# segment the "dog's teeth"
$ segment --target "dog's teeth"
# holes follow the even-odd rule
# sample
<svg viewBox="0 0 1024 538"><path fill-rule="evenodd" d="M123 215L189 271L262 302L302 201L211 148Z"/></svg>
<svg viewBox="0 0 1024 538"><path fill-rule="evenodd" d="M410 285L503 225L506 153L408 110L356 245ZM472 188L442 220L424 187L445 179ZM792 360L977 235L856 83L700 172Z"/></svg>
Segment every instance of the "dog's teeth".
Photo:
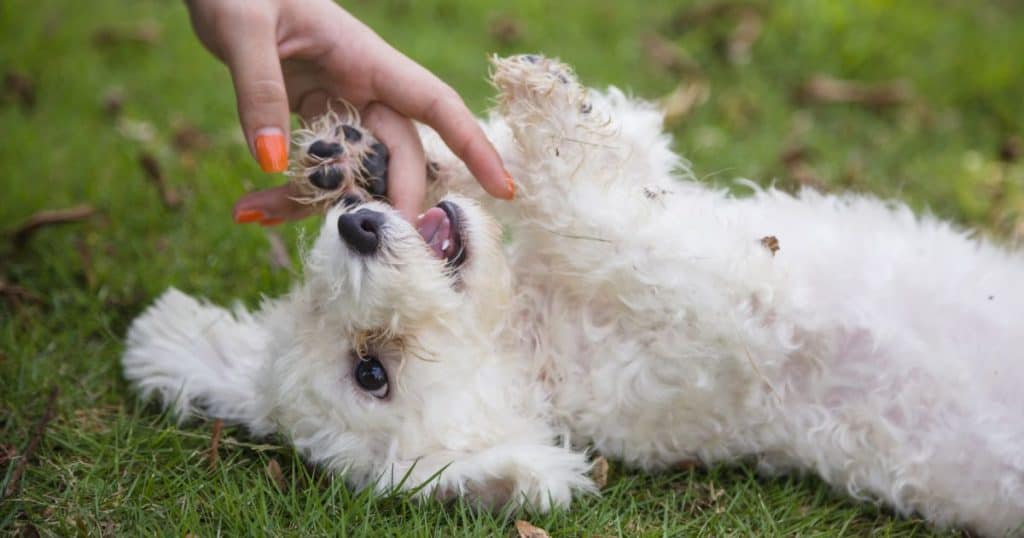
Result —
<svg viewBox="0 0 1024 538"><path fill-rule="evenodd" d="M446 251L449 248L450 244L450 240L446 239L442 242L441 249L442 251Z"/></svg>

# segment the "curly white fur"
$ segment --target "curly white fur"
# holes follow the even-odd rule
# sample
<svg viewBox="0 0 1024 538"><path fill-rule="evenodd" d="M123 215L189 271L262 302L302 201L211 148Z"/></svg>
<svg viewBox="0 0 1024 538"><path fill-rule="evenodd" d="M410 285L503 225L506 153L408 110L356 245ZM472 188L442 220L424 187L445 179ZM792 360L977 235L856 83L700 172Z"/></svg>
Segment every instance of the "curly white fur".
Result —
<svg viewBox="0 0 1024 538"><path fill-rule="evenodd" d="M306 262L306 281L281 300L270 301L254 316L203 305L172 290L131 326L125 373L146 394L157 393L181 415L200 413L244 423L257 432L282 431L314 461L343 472L354 486L412 487L432 478L423 495L463 496L490 508L514 501L539 507L568 504L574 492L593 491L583 445L633 466L654 470L692 459L708 464L754 457L764 471L808 470L856 497L880 500L902 513L919 513L938 526L966 526L987 535L1021 534L1024 517L1024 400L1018 388L1024 380L1024 258L891 201L803 192L798 197L752 186L752 196L736 198L693 181L662 130L658 111L613 89L600 93L580 87L567 66L533 55L494 61L499 110L483 123L519 186L515 203L445 197L462 209L469 258L458 274L433 257L413 227L377 201L358 207L386 213L385 247L376 257L353 256L338 238L336 220L351 209L332 208ZM423 128L426 148L437 169L436 197L450 189L477 196L471 177L434 134ZM394 385L386 399L377 400L352 383L352 364L368 348L382 360ZM486 209L510 228L512 240L503 246ZM778 253L761 244L766 235L779 238Z"/></svg>

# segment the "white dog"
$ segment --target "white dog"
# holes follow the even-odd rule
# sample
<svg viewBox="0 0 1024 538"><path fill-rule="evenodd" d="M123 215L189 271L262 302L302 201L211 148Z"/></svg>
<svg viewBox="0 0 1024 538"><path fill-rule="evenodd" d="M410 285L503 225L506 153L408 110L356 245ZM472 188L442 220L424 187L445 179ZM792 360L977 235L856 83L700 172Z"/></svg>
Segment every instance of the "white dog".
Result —
<svg viewBox="0 0 1024 538"><path fill-rule="evenodd" d="M755 190L751 197L735 198L691 180L662 130L658 110L612 89L602 93L583 89L565 65L532 55L495 60L493 80L500 92L498 112L483 123L518 184L516 202L470 201L471 176L431 132L424 130L436 193L455 190L411 225L386 204L346 193L343 202L330 207L318 239L305 257L305 281L283 298L266 302L257 313L222 310L170 289L129 330L124 372L145 397L156 394L182 418L195 414L241 423L257 434L282 432L312 461L342 473L354 487L428 486L420 494L446 498L461 496L489 508L517 502L543 509L569 504L574 493L594 491L585 447L638 468L655 470L694 460L707 464L753 458L764 471L809 470L855 497L881 500L901 513L918 513L936 525L966 526L988 535L1021 534L1024 514L1024 257L968 235L930 217L917 217L903 205L862 197ZM309 157L302 171L350 165L334 115L297 138ZM511 230L507 240L487 209Z"/></svg>

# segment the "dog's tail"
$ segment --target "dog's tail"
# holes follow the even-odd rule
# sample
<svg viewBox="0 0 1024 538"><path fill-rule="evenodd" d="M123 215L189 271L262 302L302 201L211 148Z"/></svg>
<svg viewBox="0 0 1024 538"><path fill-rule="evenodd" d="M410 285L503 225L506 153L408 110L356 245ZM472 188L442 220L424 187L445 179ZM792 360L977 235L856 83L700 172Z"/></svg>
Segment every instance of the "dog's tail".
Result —
<svg viewBox="0 0 1024 538"><path fill-rule="evenodd" d="M125 377L136 386L143 400L155 396L182 421L192 416L204 416L244 424L255 433L267 433L271 430L258 396L257 378L266 352L266 337L256 320L242 308L231 311L203 303L171 287L133 323L128 331L126 350L122 360Z"/></svg>

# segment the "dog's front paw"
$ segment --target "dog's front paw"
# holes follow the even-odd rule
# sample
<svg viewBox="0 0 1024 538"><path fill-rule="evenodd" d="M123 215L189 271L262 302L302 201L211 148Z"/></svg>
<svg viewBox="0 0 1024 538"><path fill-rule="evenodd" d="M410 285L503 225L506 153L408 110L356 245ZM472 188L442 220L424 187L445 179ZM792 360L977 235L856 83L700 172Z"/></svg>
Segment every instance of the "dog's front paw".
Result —
<svg viewBox="0 0 1024 538"><path fill-rule="evenodd" d="M387 194L387 180L390 154L386 146L375 138L372 133L360 125L356 114L350 111L343 115L331 112L317 119L309 126L296 132L293 137L296 145L295 158L291 175L302 194L301 201L312 203L331 203L354 191L371 198L383 199Z"/></svg>
<svg viewBox="0 0 1024 538"><path fill-rule="evenodd" d="M512 506L543 512L556 508L567 508L576 495L597 493L597 489L590 477L591 466L585 454L557 446L526 444L512 444L493 447L471 454L436 454L418 460L412 468L409 479L403 484L407 487L418 487L422 496L432 496L441 500L449 500L459 497L473 506L488 510L498 510ZM399 473L394 476L406 476Z"/></svg>

